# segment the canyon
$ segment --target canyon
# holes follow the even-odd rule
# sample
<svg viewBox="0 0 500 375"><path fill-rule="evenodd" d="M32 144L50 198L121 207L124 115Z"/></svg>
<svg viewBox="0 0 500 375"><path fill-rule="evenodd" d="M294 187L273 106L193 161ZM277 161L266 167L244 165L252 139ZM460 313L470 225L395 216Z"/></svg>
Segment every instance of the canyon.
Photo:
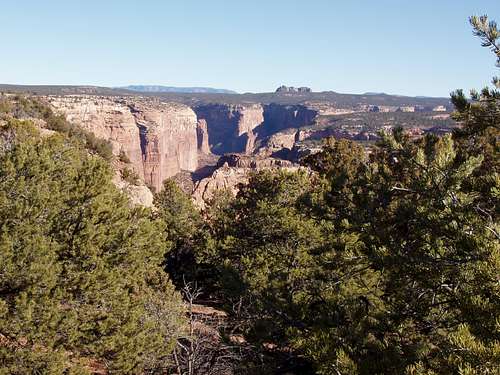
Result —
<svg viewBox="0 0 500 375"><path fill-rule="evenodd" d="M112 95L107 91L101 94L87 90L82 93L44 93L39 97L51 106L55 112L63 115L71 122L110 142L116 159L112 164L116 171L116 185L132 197L135 203L147 206L152 206L152 193L160 190L165 179L182 176L187 181L185 190L199 207L204 207L206 201L211 199L217 190L226 189L235 194L239 183L245 182L251 172L266 169L297 169L300 157L319 149L317 144L325 137L347 138L362 142L369 142L378 139L378 132L402 124L415 137L435 128L440 132L449 130L449 115L446 101L399 100L382 97L384 106L379 96L371 105L361 96L359 102L334 100L326 93L321 97L306 90L279 90L269 99L265 94L249 101L247 96L224 95L188 94L128 95ZM130 170L138 177L138 183L127 183L122 176ZM425 127L411 125L425 118Z"/></svg>
<svg viewBox="0 0 500 375"><path fill-rule="evenodd" d="M128 168L127 164L152 191L159 191L165 179L172 177L183 171L194 172L198 169L198 154L210 154L223 155L230 152L251 155L256 151L256 140L270 137L280 130L291 127L298 128L311 123L318 113L303 106L247 104L234 105L230 104L211 104L195 106L191 108L181 103L167 102L147 98L82 95L56 95L43 98L56 112L65 116L67 120L78 125L111 143L114 155L120 159L125 159L127 163L115 163L118 169ZM220 171L210 176L202 185L219 186L218 177L225 182L221 184L233 190L237 182L245 179L241 176L251 169L260 169L266 162L250 165L231 165L233 177L228 183L227 173ZM192 196L205 199L213 194L198 194L202 186L198 182ZM268 167L281 167L283 163L269 163ZM150 204L150 197L136 200ZM286 142L286 146L292 147L294 142ZM275 150L281 149L274 142ZM138 190L129 186L128 190ZM117 185L124 185L118 180Z"/></svg>
<svg viewBox="0 0 500 375"><path fill-rule="evenodd" d="M109 97L89 96L52 96L45 98L56 111L65 115L67 119L85 129L93 132L96 136L110 141L115 155L121 155L129 161L132 169L143 179L146 184L155 190L159 191L165 179L173 176L182 170L195 171L197 167L198 138L197 133L197 121L196 114L187 106L177 103L165 103Z"/></svg>

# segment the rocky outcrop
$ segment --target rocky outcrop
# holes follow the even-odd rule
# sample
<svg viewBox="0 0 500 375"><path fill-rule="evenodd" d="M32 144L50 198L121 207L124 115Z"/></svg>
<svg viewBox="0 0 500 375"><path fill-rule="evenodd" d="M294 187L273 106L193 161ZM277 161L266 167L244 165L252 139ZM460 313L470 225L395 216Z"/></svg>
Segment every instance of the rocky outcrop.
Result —
<svg viewBox="0 0 500 375"><path fill-rule="evenodd" d="M258 158L246 155L231 154L223 156L218 163L219 168L214 171L212 175L197 182L194 187L192 194L192 199L198 207L203 208L213 198L216 191L225 190L236 196L239 189L239 185L247 183L252 172L269 169L283 169L291 171L303 168L288 161L270 158Z"/></svg>
<svg viewBox="0 0 500 375"><path fill-rule="evenodd" d="M345 139L363 141L371 141L380 139L379 133L375 132L362 131L356 130L352 130L337 128L325 128L315 129L311 128L313 129L301 130L297 133L296 140L302 142L308 140L320 140L325 138L332 137L338 139Z"/></svg>
<svg viewBox="0 0 500 375"><path fill-rule="evenodd" d="M187 106L175 103L164 103L138 98L131 98L88 96L76 95L74 96L53 96L45 98L55 110L65 115L69 121L75 123L92 132L98 137L106 139L112 143L114 154L119 155L122 151L130 161L131 167L147 184L157 190L161 188L163 181L167 178L173 176L182 170L193 171L197 169L197 122L195 113Z"/></svg>
<svg viewBox="0 0 500 375"><path fill-rule="evenodd" d="M238 188L238 184L248 182L248 178L249 170L245 168L238 168L230 167L226 164L214 172L211 176L203 179L196 183L191 196L196 205L200 208L204 208L207 202L208 202L213 198L216 191L224 190L228 191L234 195L236 195Z"/></svg>
<svg viewBox="0 0 500 375"><path fill-rule="evenodd" d="M248 168L256 170L266 169L273 168L289 168L294 166L291 161L266 157L251 156L238 154L226 154L220 158L217 164L219 168L226 164L230 167L241 168Z"/></svg>
<svg viewBox="0 0 500 375"><path fill-rule="evenodd" d="M206 121L208 132L211 151L217 154L222 154L228 152L236 152L249 153L253 152L254 144L256 136L253 130L264 122L264 111L262 105L258 104L241 104L237 105L225 104L208 104L197 106L194 108L199 120Z"/></svg>
<svg viewBox="0 0 500 375"><path fill-rule="evenodd" d="M261 145L258 150L257 154L261 156L270 156L274 153L279 151L285 149L291 150L296 142L298 133L296 129L291 129L276 133L268 137L262 141Z"/></svg>
<svg viewBox="0 0 500 375"><path fill-rule="evenodd" d="M276 93L310 93L313 91L308 87L297 87L299 88L294 87L290 87L283 85L284 86L280 86L276 91Z"/></svg>
<svg viewBox="0 0 500 375"><path fill-rule="evenodd" d="M199 119L197 123L197 133L198 151L203 154L209 154L210 152L209 139L208 129L206 120L202 119Z"/></svg>
<svg viewBox="0 0 500 375"><path fill-rule="evenodd" d="M133 184L126 181L122 179L120 175L120 171L117 171L113 179L114 184L124 193L129 197L130 201L133 205L138 205L146 207L153 207L153 194L149 188L140 180Z"/></svg>

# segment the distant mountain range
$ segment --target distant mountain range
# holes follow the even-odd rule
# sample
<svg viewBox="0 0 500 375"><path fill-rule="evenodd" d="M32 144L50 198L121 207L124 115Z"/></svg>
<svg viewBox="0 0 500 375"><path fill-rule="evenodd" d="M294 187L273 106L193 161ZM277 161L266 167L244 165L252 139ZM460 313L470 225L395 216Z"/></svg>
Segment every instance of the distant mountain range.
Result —
<svg viewBox="0 0 500 375"><path fill-rule="evenodd" d="M176 87L156 85L128 85L130 86L119 87L120 89L124 89L132 91L148 93L201 93L224 94L237 94L237 92L230 90L224 89L220 89L205 87Z"/></svg>

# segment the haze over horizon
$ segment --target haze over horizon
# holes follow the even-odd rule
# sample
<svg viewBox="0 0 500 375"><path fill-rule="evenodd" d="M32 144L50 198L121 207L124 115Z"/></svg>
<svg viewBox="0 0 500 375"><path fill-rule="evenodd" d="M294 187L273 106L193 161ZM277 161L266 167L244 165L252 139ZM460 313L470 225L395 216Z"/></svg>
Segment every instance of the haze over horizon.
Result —
<svg viewBox="0 0 500 375"><path fill-rule="evenodd" d="M246 92L273 92L279 85L308 86L315 91L332 91L347 93L381 92L400 95L445 97L455 88L478 88L478 82L487 85L495 71L494 62L490 54L480 46L472 35L467 20L469 15L486 13L493 19L500 19L500 2L490 0L433 2L426 0L407 5L394 0L354 3L319 0L310 2L277 0L271 3L259 0L249 4L218 1L185 1L181 3L121 1L70 3L57 0L47 3L32 1L4 4L0 19L0 29L6 36L3 46L4 58L0 60L0 83L42 85L90 85L110 87L133 85L156 85L186 87L211 87Z"/></svg>

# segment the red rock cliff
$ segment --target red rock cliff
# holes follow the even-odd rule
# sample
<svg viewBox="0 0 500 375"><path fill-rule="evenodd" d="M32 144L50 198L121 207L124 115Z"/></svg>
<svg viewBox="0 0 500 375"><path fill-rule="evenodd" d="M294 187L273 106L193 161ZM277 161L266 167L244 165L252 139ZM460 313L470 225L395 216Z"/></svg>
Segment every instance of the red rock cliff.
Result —
<svg viewBox="0 0 500 375"><path fill-rule="evenodd" d="M65 114L68 120L75 123L92 132L99 137L109 140L113 146L113 151L117 156L122 150L130 160L132 168L140 175L149 186L159 190L164 180L176 174L182 170L193 171L197 168L197 123L196 114L187 106L175 103L163 103L136 98L135 99L81 95L74 96L52 96L46 99L57 112Z"/></svg>

